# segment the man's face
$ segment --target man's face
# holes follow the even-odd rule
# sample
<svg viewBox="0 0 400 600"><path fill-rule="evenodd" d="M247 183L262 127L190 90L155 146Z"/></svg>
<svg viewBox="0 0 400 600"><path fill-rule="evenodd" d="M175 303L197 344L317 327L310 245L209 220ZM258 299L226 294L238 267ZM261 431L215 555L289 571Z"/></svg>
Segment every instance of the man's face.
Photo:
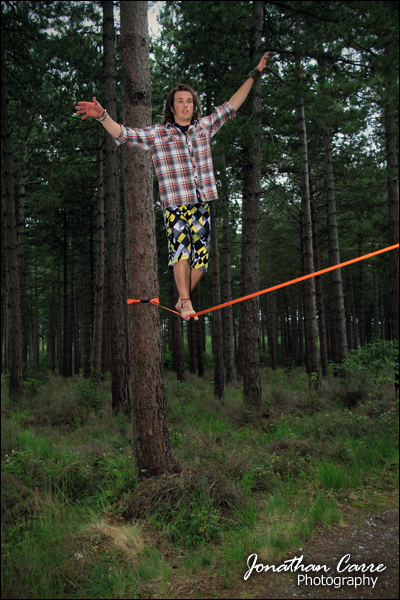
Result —
<svg viewBox="0 0 400 600"><path fill-rule="evenodd" d="M194 104L191 92L185 91L177 91L174 95L174 101L173 106L171 109L175 117L175 122L180 125L190 125L194 110Z"/></svg>

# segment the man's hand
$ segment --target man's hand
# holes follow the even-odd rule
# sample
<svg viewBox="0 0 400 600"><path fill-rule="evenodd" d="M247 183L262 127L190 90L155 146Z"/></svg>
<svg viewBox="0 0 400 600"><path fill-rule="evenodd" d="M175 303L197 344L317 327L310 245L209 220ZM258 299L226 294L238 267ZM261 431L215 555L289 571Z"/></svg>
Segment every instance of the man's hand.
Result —
<svg viewBox="0 0 400 600"><path fill-rule="evenodd" d="M80 118L83 120L89 117L93 117L98 118L103 113L103 109L94 96L91 102L80 101L76 107L77 115L84 115Z"/></svg>
<svg viewBox="0 0 400 600"><path fill-rule="evenodd" d="M267 58L268 58L268 54L266 52L261 59L259 63L256 68L262 72L266 66Z"/></svg>

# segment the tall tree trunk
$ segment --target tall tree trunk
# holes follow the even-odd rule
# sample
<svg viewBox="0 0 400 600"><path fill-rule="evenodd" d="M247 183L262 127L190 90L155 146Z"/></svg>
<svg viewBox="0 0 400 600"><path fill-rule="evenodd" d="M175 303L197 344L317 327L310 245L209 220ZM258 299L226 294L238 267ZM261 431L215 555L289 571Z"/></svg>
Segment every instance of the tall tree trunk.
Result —
<svg viewBox="0 0 400 600"><path fill-rule="evenodd" d="M63 304L63 366L62 375L65 377L72 377L72 342L71 313L71 294L68 290L69 277L68 270L70 255L69 249L70 239L67 230L67 216L65 208L64 211L64 267L63 290L64 301Z"/></svg>
<svg viewBox="0 0 400 600"><path fill-rule="evenodd" d="M103 330L104 296L105 296L105 279L104 275L105 265L105 219L104 210L103 155L102 146L104 137L101 129L99 129L97 141L97 249L96 272L95 301L95 308L93 332L92 376L98 385L100 383L101 371L101 361Z"/></svg>
<svg viewBox="0 0 400 600"><path fill-rule="evenodd" d="M381 338L380 331L380 323L379 296L378 275L375 266L373 269L373 278L374 300L374 325L373 329L374 335L374 340L377 340Z"/></svg>
<svg viewBox="0 0 400 600"><path fill-rule="evenodd" d="M267 313L268 317L267 324L268 344L271 360L271 366L272 370L276 370L277 366L278 341L277 336L277 322L276 299L276 291L268 292L267 299ZM268 238L268 286L272 288L273 282L273 277L272 256L270 235Z"/></svg>
<svg viewBox="0 0 400 600"><path fill-rule="evenodd" d="M224 302L230 302L232 299L232 288L231 259L230 246L231 242L230 235L229 210L229 195L226 168L225 148L223 144L220 145L220 158L222 167L221 171L222 191L223 223L223 244L224 266ZM235 379L234 360L233 323L233 305L223 308L223 317L224 325L223 329L224 341L224 357L226 380L227 385L232 385Z"/></svg>
<svg viewBox="0 0 400 600"><path fill-rule="evenodd" d="M187 336L189 356L189 372L195 375L196 371L196 353L197 341L196 343L197 332L195 329L194 320L190 319L187 323Z"/></svg>
<svg viewBox="0 0 400 600"><path fill-rule="evenodd" d="M223 349L222 322L222 315L220 310L213 312L212 323L212 327L214 362L214 393L216 397L222 399L224 396L224 372ZM211 242L212 274L212 281L213 303L214 306L221 304L220 282L219 259L218 237L216 211L215 201L210 203L212 237Z"/></svg>
<svg viewBox="0 0 400 600"><path fill-rule="evenodd" d="M58 264L57 295L57 351L58 371L59 375L63 375L63 348L64 344L63 339L63 311L61 297L62 299L62 294L63 284L61 279L60 268L60 260Z"/></svg>
<svg viewBox="0 0 400 600"><path fill-rule="evenodd" d="M253 84L251 99L254 124L251 130L251 137L248 142L249 158L249 165L247 181L247 195L244 270L245 295L251 294L259 290L259 240L260 202L261 190L260 186L261 174L261 78ZM243 401L246 406L255 408L261 406L261 386L259 365L260 359L260 335L259 296L244 301L244 374ZM261 44L264 14L264 1L254 0L252 5L253 11L253 21L250 57L253 64L259 57L261 50Z"/></svg>
<svg viewBox="0 0 400 600"><path fill-rule="evenodd" d="M50 361L50 369L53 373L55 372L56 354L56 281L53 272L52 277L52 290L51 297L50 318L50 322L48 336L48 350Z"/></svg>
<svg viewBox="0 0 400 600"><path fill-rule="evenodd" d="M300 148L301 209L302 223L302 237L303 263L305 274L314 272L313 247L312 225L309 180L308 148L305 115L304 100L301 90L299 90L297 109L298 129ZM307 362L310 384L314 386L314 389L319 390L321 386L319 359L316 304L315 285L315 277L304 281L305 300L306 333L307 341L306 345L307 353Z"/></svg>
<svg viewBox="0 0 400 600"><path fill-rule="evenodd" d="M2 162L4 186L4 220L6 264L6 274L9 292L7 296L9 316L9 362L10 374L9 397L13 400L23 396L23 366L22 345L23 341L21 323L19 270L18 265L17 230L15 210L13 163L9 101L6 77L6 64L5 51L2 45L1 56L1 136Z"/></svg>
<svg viewBox="0 0 400 600"><path fill-rule="evenodd" d="M39 296L38 287L37 268L35 264L34 271L34 305L33 328L33 354L34 358L33 363L37 369L39 366L40 353L39 330L39 308L38 304Z"/></svg>
<svg viewBox="0 0 400 600"><path fill-rule="evenodd" d="M118 149L111 136L107 133L106 140L107 198L108 234L108 260L110 307L109 319L110 323L111 351L112 401L113 412L116 413L121 410L128 414L132 413L129 392L125 319L125 311L122 256L122 241L121 230L118 155ZM117 119L116 84L114 38L113 0L102 1L104 18L103 23L105 94L105 105L112 119ZM134 223L129 231L131 236L134 229Z"/></svg>
<svg viewBox="0 0 400 600"><path fill-rule="evenodd" d="M323 295L323 280L321 275L316 277L316 283L317 306L318 310L318 323L320 346L321 366L322 376L327 378L328 372L328 350L326 329L324 300ZM314 206L314 202L311 202L311 206L313 230L313 245L315 269L317 271L321 270L320 251L316 224L316 220Z"/></svg>
<svg viewBox="0 0 400 600"><path fill-rule="evenodd" d="M399 179L398 156L398 142L396 118L396 112L398 115L398 107L395 99L396 97L395 90L391 89L391 95L389 95L389 101L385 107L385 126L386 148L387 176L388 207L389 209L389 244L392 245L399 243ZM393 330L393 338L399 341L399 249L395 249L390 252L390 261L392 292ZM385 44L385 54L392 57L394 50L394 45L391 41ZM394 88L394 79L390 71L390 87Z"/></svg>
<svg viewBox="0 0 400 600"><path fill-rule="evenodd" d="M19 182L19 189L18 208L17 212L18 218L17 226L18 232L18 256L19 272L20 294L21 329L22 331L22 357L24 366L27 362L27 334L26 311L26 278L25 255L25 200L26 196L25 185L26 168L28 160L27 144L27 140L25 137L22 142L24 167Z"/></svg>
<svg viewBox="0 0 400 600"><path fill-rule="evenodd" d="M205 374L204 366L203 353L204 350L203 345L203 334L202 327L204 327L204 319L202 319L197 322L197 368L199 378ZM202 310L201 305L201 299L200 288L201 282L199 282L196 287L194 291L194 307L197 313Z"/></svg>
<svg viewBox="0 0 400 600"><path fill-rule="evenodd" d="M184 382L186 378L185 371L184 355L183 334L183 322L182 318L178 315L173 315L173 332L174 354L174 363L176 371L178 381ZM176 297L173 305L174 306L176 302Z"/></svg>
<svg viewBox="0 0 400 600"><path fill-rule="evenodd" d="M212 313L212 344L214 364L214 394L216 398L224 399L224 360L223 341L222 312L219 310ZM220 276L219 253L217 219L215 201L210 202L211 229L212 235L211 239L210 250L212 265L212 297L214 306L221 304ZM206 62L206 102L207 114L212 114L211 91L211 80L210 61Z"/></svg>
<svg viewBox="0 0 400 600"><path fill-rule="evenodd" d="M82 325L83 369L83 375L85 379L91 377L91 341L90 322L91 312L90 299L89 270L88 239L88 222L86 205L84 200L82 207L82 289L83 293L82 312Z"/></svg>
<svg viewBox="0 0 400 600"><path fill-rule="evenodd" d="M358 279L359 283L358 290L358 310L359 330L359 334L360 346L363 347L366 345L365 318L365 309L364 292L363 269L363 261L358 262ZM361 241L359 241L358 246L358 251L360 257L362 253Z"/></svg>
<svg viewBox="0 0 400 600"><path fill-rule="evenodd" d="M333 326L332 352L334 362L339 364L346 358L348 349L347 343L346 319L344 302L342 276L341 269L336 269L330 272L331 282L331 295ZM329 131L325 130L323 136L327 195L328 215L328 228L329 260L330 266L341 263L338 231L336 201L334 176L331 143Z"/></svg>
<svg viewBox="0 0 400 600"><path fill-rule="evenodd" d="M296 291L295 286L292 284L290 294L290 300L291 322L291 353L293 360L294 366L298 366L299 362L298 343L298 335L297 314ZM294 279L292 272L291 274L291 279Z"/></svg>
<svg viewBox="0 0 400 600"><path fill-rule="evenodd" d="M133 422L138 473L147 477L163 474L173 469L173 459L168 433L166 403L162 372L162 356L159 313L158 309L150 304L129 306L129 319L130 361L133 389ZM124 147L124 178L126 225L126 266L128 298L149 299L159 296L157 276L157 258L152 168L150 154ZM149 64L149 45L147 11L147 1L130 2L125 0L121 2L121 44L123 95L123 121L137 127L151 126L152 110Z"/></svg>

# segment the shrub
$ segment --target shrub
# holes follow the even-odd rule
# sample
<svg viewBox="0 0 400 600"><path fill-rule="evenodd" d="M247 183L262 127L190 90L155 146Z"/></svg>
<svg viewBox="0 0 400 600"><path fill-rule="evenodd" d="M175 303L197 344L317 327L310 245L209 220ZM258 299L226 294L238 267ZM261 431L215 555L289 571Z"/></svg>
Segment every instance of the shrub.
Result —
<svg viewBox="0 0 400 600"><path fill-rule="evenodd" d="M77 390L77 394L79 402L85 407L89 410L93 409L96 415L100 406L100 396L96 381L93 378L85 379L81 376L80 376L77 382L71 385L73 388Z"/></svg>

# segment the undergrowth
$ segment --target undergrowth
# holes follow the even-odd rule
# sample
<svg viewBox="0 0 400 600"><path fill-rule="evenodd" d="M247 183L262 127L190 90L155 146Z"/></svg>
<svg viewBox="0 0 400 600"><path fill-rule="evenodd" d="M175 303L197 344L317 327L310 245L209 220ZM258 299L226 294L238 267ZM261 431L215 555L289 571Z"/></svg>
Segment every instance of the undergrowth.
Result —
<svg viewBox="0 0 400 600"><path fill-rule="evenodd" d="M352 356L347 367L352 370L352 380L330 376L319 395L309 390L307 376L302 369L262 370L263 405L256 413L243 407L239 384L227 391L223 404L214 398L210 374L200 379L189 375L184 385L176 381L172 372L165 375L165 384L171 447L181 467L181 473L139 481L136 473L131 422L122 414L112 416L110 382L108 378L98 387L78 376L68 381L52 375L30 373L26 383L24 400L17 405L10 405L2 378L2 598L136 598L151 594L172 598L182 580L204 572L216 575L216 585L228 590L245 570L247 557L255 551L263 562L279 561L286 551L301 546L318 526L328 528L342 525L345 520L339 506L387 505L398 486L398 404L389 375L388 356L378 348L368 348L373 363L371 373L365 360L357 372L358 356Z"/></svg>

